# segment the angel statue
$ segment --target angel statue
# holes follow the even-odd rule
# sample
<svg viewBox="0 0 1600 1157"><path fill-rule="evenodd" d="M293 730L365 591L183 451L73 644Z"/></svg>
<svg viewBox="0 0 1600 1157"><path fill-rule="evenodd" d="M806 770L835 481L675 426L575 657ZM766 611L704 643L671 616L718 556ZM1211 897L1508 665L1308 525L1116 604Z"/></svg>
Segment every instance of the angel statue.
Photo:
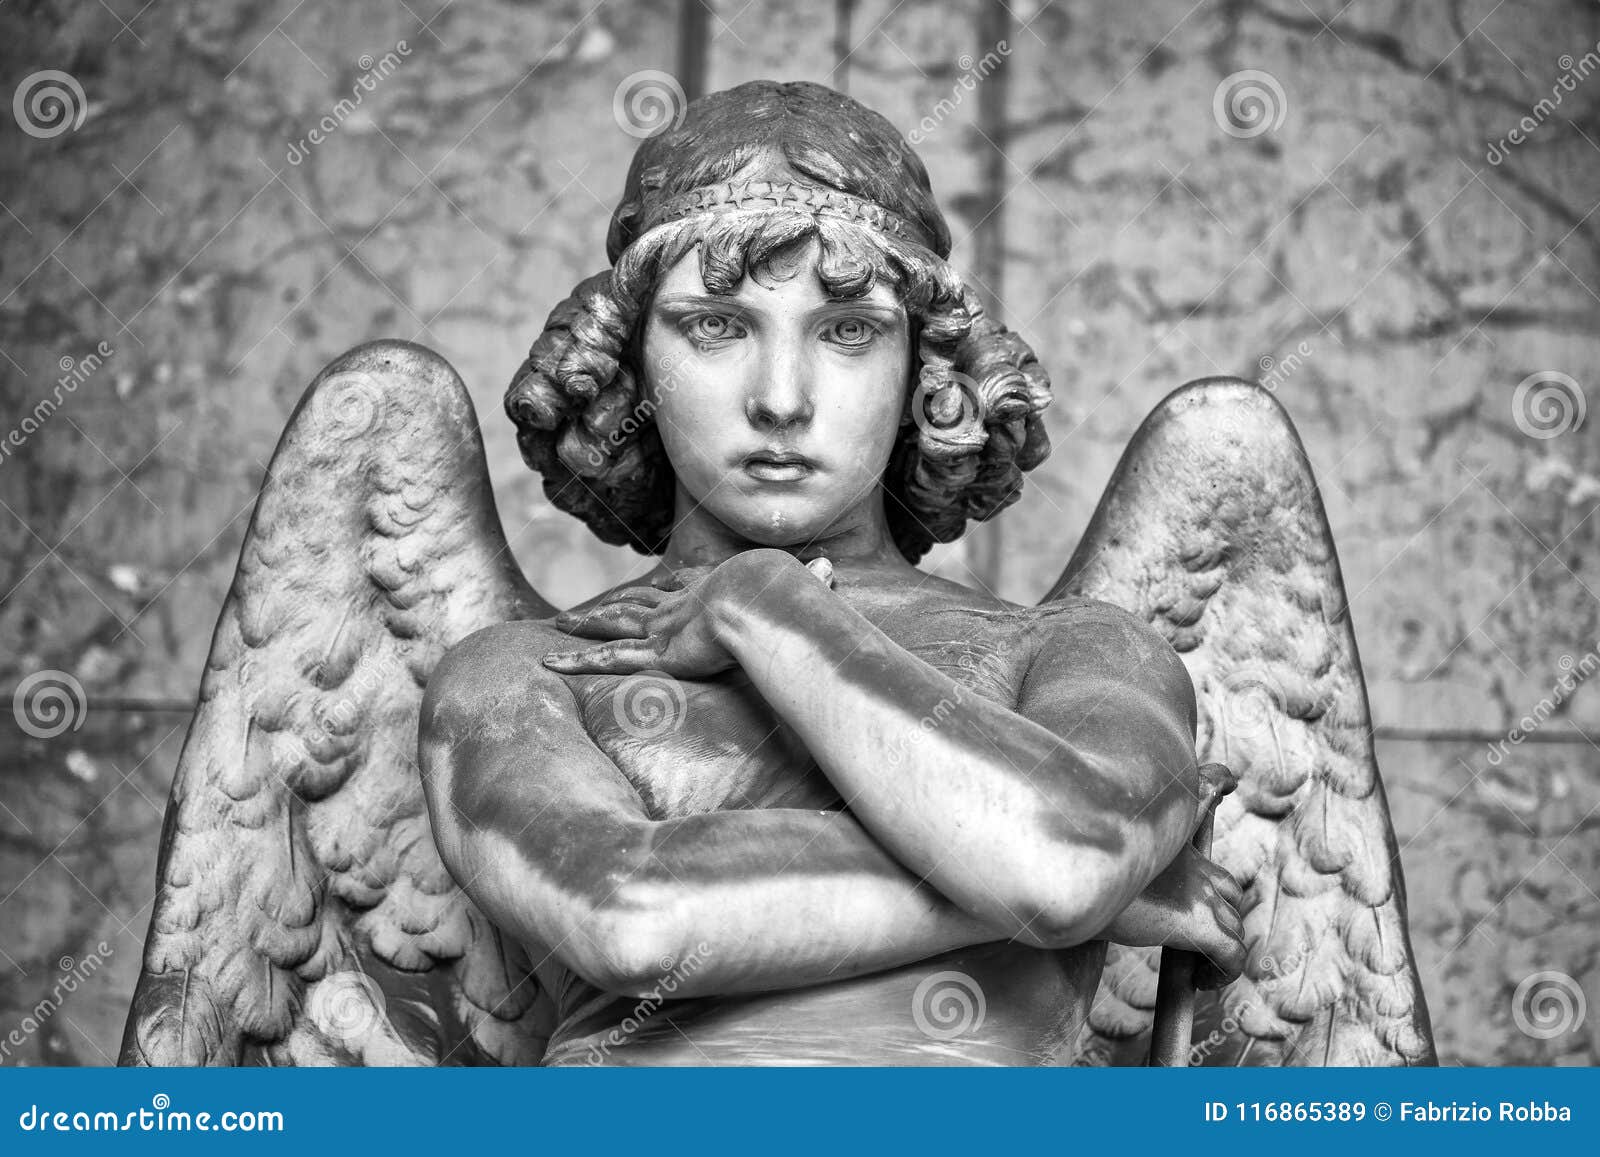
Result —
<svg viewBox="0 0 1600 1157"><path fill-rule="evenodd" d="M442 357L399 340L363 344L330 364L302 397L273 456L217 627L165 820L152 921L121 1052L124 1064L1093 1064L1143 1062L1162 948L1196 955L1193 1061L1211 1064L1425 1064L1435 1056L1407 926L1404 888L1338 563L1308 459L1283 408L1260 386L1216 376L1178 388L1143 422L1060 579L1039 606L1022 606L917 569L924 552L1005 509L1046 454L1049 381L1031 348L992 318L947 258L952 239L922 162L884 117L818 84L756 82L704 97L636 152L606 238L609 265L556 306L509 387L504 406L551 503L654 561L650 572L560 613L523 580L498 520L470 395ZM1216 810L1209 855L1191 841Z"/></svg>

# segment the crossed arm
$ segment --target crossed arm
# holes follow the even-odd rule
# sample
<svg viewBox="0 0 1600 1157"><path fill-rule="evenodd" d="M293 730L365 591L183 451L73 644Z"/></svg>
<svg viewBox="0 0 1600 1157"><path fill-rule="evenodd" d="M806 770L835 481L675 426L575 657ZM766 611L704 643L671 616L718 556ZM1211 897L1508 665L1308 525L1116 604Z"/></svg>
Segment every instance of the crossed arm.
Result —
<svg viewBox="0 0 1600 1157"><path fill-rule="evenodd" d="M519 938L546 946L571 969L608 991L644 991L659 979L663 959L683 959L701 943L701 966L678 991L683 995L782 989L883 970L966 945L1010 938L1038 948L1065 948L1100 935L1184 849L1196 811L1193 687L1170 648L1128 626L1126 660L1111 666L1067 635L1042 638L1016 711L974 694L903 649L782 552L750 552L715 591L679 592L622 616L613 642L555 666L570 670L664 669L686 675L737 663L802 739L850 811L740 810L654 821L624 775L587 735L566 680L542 661L562 637L543 624L510 624L475 636L448 654L429 686L422 717L422 767L434 832L446 865L489 916ZM941 702L958 705L935 730L920 729L920 719ZM631 614L651 619L651 632L622 621Z"/></svg>

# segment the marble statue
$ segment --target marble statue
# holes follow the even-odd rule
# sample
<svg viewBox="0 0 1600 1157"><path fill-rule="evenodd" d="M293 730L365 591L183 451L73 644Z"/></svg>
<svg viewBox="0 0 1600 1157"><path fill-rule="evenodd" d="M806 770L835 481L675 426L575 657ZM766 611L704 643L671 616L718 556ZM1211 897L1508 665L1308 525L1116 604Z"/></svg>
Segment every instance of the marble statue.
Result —
<svg viewBox="0 0 1600 1157"><path fill-rule="evenodd" d="M128 1064L1143 1064L1163 951L1193 964L1191 1061L1209 1064L1427 1064L1435 1053L1406 923L1404 888L1338 563L1306 455L1280 403L1255 384L1213 377L1176 389L1138 430L1062 576L1039 606L1022 606L917 569L926 550L1003 511L1047 452L1048 377L1028 344L991 318L948 258L952 240L921 161L885 119L820 85L756 82L695 101L680 125L640 144L607 235L609 265L556 306L507 392L505 409L551 503L654 561L648 573L559 614L527 584L506 547L468 394L443 358L403 341L364 344L332 362L304 394L272 459L219 621L165 820L156 900L121 1059ZM1214 845L1194 841L1214 811Z"/></svg>

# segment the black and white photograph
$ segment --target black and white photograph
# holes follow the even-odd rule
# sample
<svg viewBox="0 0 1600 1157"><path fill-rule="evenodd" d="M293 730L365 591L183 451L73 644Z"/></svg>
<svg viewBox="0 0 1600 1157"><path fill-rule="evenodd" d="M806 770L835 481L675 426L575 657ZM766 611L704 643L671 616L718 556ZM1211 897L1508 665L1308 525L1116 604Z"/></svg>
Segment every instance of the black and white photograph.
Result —
<svg viewBox="0 0 1600 1157"><path fill-rule="evenodd" d="M5 0L0 12L0 819L0 1068L1496 1068L1590 1068L1600 1056L1600 635L1600 137L1600 3L1547 0ZM1493 1121L1568 1121L1566 1100L1540 1094ZM1400 1128L1417 1106L1370 1092L1359 1112ZM1082 1098L1091 1074L1059 1072L1050 1088Z"/></svg>

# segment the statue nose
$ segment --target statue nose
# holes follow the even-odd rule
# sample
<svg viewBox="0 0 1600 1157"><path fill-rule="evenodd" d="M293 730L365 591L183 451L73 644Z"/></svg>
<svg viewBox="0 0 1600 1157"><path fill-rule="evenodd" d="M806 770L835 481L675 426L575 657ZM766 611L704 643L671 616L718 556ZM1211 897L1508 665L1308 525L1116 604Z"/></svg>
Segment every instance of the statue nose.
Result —
<svg viewBox="0 0 1600 1157"><path fill-rule="evenodd" d="M814 414L814 404L805 367L790 359L775 359L767 365L760 381L755 384L746 397L745 410L748 420L759 429L774 429L808 422Z"/></svg>

